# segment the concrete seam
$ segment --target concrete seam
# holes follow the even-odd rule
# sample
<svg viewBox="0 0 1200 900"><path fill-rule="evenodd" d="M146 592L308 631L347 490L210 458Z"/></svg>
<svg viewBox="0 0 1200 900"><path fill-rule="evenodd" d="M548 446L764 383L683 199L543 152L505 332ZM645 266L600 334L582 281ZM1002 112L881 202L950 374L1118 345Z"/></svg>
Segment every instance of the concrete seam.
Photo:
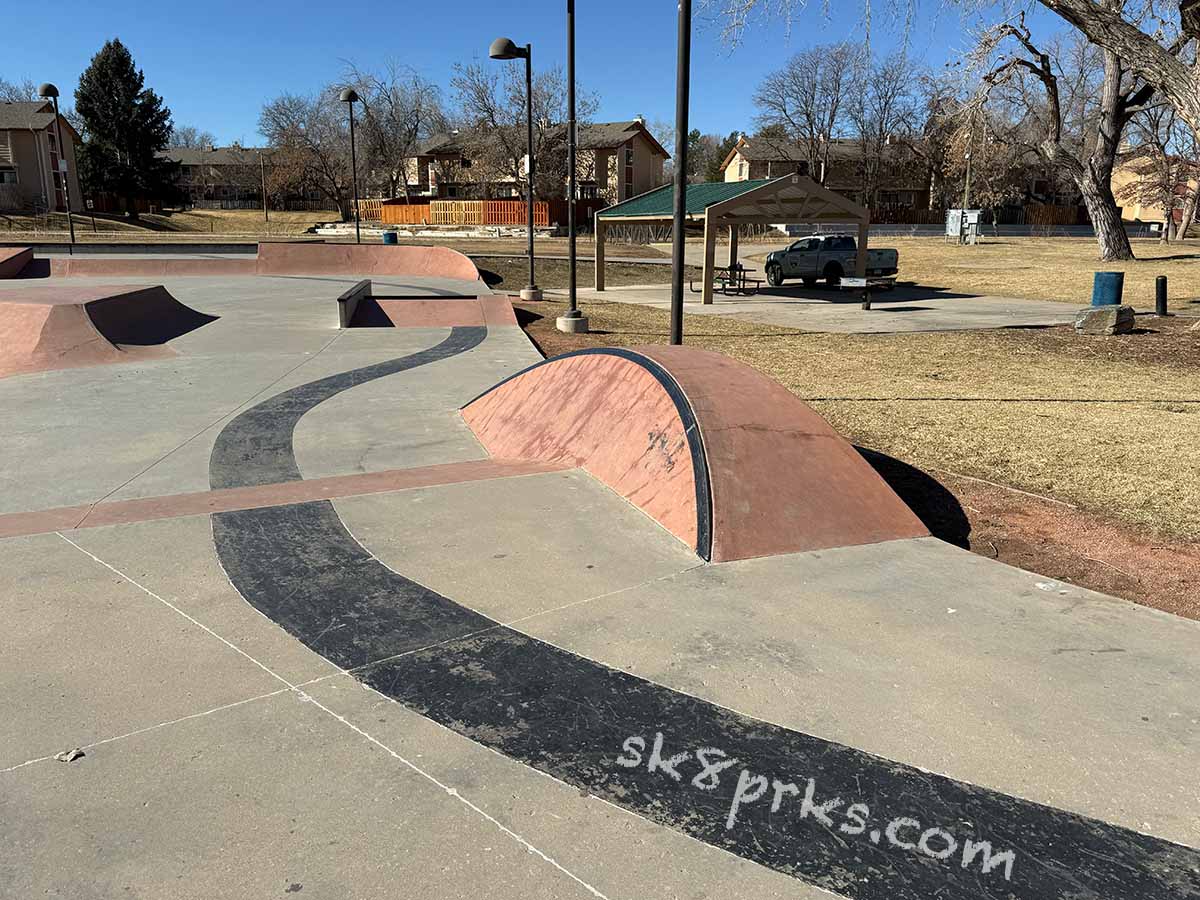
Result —
<svg viewBox="0 0 1200 900"><path fill-rule="evenodd" d="M311 703L342 724L374 744L489 822L532 853L585 888L590 894L602 900L609 900L606 896L462 795L455 789L443 783L341 715L332 711L288 680L183 610L68 538L60 532L54 532L63 540L99 564L174 611L251 662L286 686L274 693L294 692L302 701ZM339 668L339 674L345 672Z"/></svg>
<svg viewBox="0 0 1200 900"><path fill-rule="evenodd" d="M246 698L196 713L190 714L89 743L80 747L84 751L165 728L173 725L208 716L260 700L277 696L290 692L291 688L281 688L274 691ZM0 774L9 773L33 764L53 759L55 755L46 755L0 770Z"/></svg>

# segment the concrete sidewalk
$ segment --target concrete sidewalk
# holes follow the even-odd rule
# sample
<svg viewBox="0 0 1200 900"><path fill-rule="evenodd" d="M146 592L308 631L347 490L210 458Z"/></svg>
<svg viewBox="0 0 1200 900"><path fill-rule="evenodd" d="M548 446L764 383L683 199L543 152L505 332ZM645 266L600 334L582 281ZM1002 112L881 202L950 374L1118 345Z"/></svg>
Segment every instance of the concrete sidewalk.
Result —
<svg viewBox="0 0 1200 900"><path fill-rule="evenodd" d="M757 295L732 297L717 293L711 305L701 303L699 294L688 290L685 283L685 312L694 314L725 316L808 331L843 333L888 333L946 331L1014 327L1043 327L1071 323L1077 310L1069 304L999 297L950 294L902 284L892 291L872 291L872 310L861 310L861 292L820 287L806 288L789 284L776 289L765 285ZM670 308L671 289L669 285L611 287L602 292L580 288L578 299L639 304L665 310ZM548 295L566 296L566 291L547 291Z"/></svg>
<svg viewBox="0 0 1200 900"><path fill-rule="evenodd" d="M1200 799L1190 774L1200 763L1200 625L1024 572L925 538L712 565L582 469L506 474L299 501L262 476L286 456L305 480L486 460L457 409L488 387L540 358L518 327L338 329L333 299L352 278L188 278L166 285L181 302L222 318L174 341L175 358L0 379L0 434L5 435L0 512L22 512L252 485L260 506L196 515L194 505L157 518L0 539L0 776L0 895L173 898L417 896L422 898L713 897L747 898L1190 897L1200 892ZM78 746L85 755L65 763L53 755Z"/></svg>

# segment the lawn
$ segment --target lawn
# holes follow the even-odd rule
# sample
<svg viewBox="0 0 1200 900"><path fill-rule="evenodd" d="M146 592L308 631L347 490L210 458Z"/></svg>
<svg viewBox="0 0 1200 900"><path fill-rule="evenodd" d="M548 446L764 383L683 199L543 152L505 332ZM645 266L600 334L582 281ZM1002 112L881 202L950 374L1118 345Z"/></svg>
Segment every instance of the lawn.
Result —
<svg viewBox="0 0 1200 900"><path fill-rule="evenodd" d="M1101 263L1097 260L1096 241L1090 238L1007 238L987 239L975 246L960 246L937 237L880 237L873 239L875 246L896 248L900 254L900 280L960 293L1061 301L1082 307L1090 302L1094 271L1125 271L1124 301L1140 309L1154 309L1155 276L1167 275L1169 306L1174 309L1200 310L1200 240L1164 245L1153 239L1133 240L1136 262Z"/></svg>
<svg viewBox="0 0 1200 900"><path fill-rule="evenodd" d="M749 363L809 402L848 438L922 468L962 473L1062 499L1133 526L1189 541L1200 540L1200 331L1198 319L1138 320L1147 332L1113 338L1076 336L1070 329L1025 330L869 335L812 334L723 317L686 315L686 343L720 351ZM664 342L668 331L667 312L631 304L587 301L582 305L599 342L617 346ZM559 352L569 345L546 334L547 352Z"/></svg>

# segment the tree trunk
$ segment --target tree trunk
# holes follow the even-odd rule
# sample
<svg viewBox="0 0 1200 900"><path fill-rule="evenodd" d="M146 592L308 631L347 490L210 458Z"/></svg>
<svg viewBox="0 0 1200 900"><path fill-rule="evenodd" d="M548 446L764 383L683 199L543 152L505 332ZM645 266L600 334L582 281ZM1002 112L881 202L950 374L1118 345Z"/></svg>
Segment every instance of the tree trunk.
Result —
<svg viewBox="0 0 1200 900"><path fill-rule="evenodd" d="M1195 219L1195 215L1197 210L1197 201L1200 196L1200 190L1190 192L1186 198L1178 230L1177 237L1181 240L1186 239L1188 231Z"/></svg>
<svg viewBox="0 0 1200 900"><path fill-rule="evenodd" d="M1090 178L1086 177L1079 180L1078 185L1096 234L1101 261L1131 260L1135 258L1110 185L1097 183Z"/></svg>

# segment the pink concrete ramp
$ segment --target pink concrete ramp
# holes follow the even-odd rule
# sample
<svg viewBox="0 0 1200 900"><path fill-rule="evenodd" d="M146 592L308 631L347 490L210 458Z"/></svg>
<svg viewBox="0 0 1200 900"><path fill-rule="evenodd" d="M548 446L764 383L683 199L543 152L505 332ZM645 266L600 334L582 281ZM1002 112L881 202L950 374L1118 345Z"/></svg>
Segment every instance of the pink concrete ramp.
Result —
<svg viewBox="0 0 1200 900"><path fill-rule="evenodd" d="M176 354L166 342L216 319L179 303L161 286L108 286L87 288L59 287L33 287L0 301L0 377L23 373L168 357Z"/></svg>
<svg viewBox="0 0 1200 900"><path fill-rule="evenodd" d="M579 351L544 361L506 380L463 407L462 416L493 457L579 465L633 503L706 558L718 562L923 536L929 531L851 445L809 407L776 382L722 354L690 348L654 346L633 350L610 348Z"/></svg>
<svg viewBox="0 0 1200 900"><path fill-rule="evenodd" d="M312 242L282 243L260 243L254 258L213 258L176 256L108 258L101 255L82 255L38 261L47 268L41 273L56 277L139 277L152 278L198 276L309 275L350 275L435 278L474 282L480 279L478 270L468 257L450 248L375 244L328 244ZM18 251L0 251L0 269L0 278L16 277L33 260L30 250L23 248ZM187 254L187 245L180 245L178 253Z"/></svg>
<svg viewBox="0 0 1200 900"><path fill-rule="evenodd" d="M467 256L449 248L374 244L261 243L258 250L257 275L321 275L360 274L366 276L405 276L432 277L471 281L479 280L478 270Z"/></svg>
<svg viewBox="0 0 1200 900"><path fill-rule="evenodd" d="M252 276L258 273L256 259L158 257L136 258L106 258L102 256L81 256L49 259L49 274L53 277L129 277L150 278L204 276ZM186 252L186 247L181 247L181 252Z"/></svg>

